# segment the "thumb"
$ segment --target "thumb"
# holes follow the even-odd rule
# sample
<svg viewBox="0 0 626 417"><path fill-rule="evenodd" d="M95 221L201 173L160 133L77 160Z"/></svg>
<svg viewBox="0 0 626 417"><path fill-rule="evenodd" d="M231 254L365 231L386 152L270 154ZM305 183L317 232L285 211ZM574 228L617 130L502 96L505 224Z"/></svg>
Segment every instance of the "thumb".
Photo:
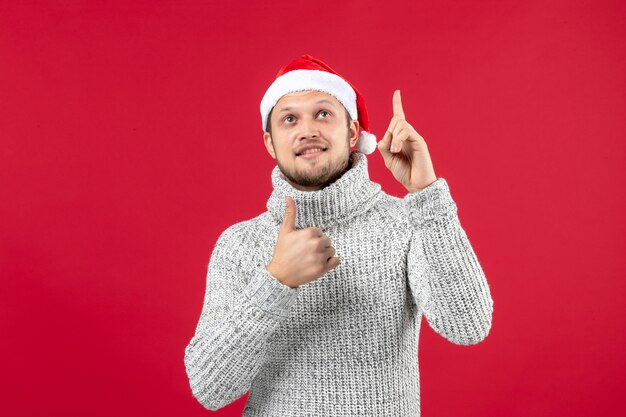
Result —
<svg viewBox="0 0 626 417"><path fill-rule="evenodd" d="M296 216L296 206L295 202L292 197L288 196L286 198L286 205L284 218L281 229L285 231L292 231L296 230L296 224L295 226Z"/></svg>

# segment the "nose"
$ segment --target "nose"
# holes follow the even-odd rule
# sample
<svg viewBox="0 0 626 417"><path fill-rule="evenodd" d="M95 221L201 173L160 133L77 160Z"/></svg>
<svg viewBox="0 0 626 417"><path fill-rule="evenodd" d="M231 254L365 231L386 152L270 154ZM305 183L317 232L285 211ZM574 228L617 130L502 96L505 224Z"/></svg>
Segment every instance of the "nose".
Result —
<svg viewBox="0 0 626 417"><path fill-rule="evenodd" d="M301 123L301 127L300 138L302 139L311 138L315 138L319 137L319 130L317 125L314 120L311 120L304 118Z"/></svg>

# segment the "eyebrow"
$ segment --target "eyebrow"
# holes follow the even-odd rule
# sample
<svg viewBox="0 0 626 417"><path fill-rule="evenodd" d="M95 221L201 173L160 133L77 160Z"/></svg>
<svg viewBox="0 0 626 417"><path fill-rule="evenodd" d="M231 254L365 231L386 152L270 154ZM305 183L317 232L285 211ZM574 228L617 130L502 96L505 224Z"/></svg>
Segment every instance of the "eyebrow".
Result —
<svg viewBox="0 0 626 417"><path fill-rule="evenodd" d="M321 99L315 102L316 106L317 104L326 103L331 105L332 107L336 108L334 104L330 101L326 99ZM294 108L290 107L285 107L278 111L279 114L288 111L290 111Z"/></svg>

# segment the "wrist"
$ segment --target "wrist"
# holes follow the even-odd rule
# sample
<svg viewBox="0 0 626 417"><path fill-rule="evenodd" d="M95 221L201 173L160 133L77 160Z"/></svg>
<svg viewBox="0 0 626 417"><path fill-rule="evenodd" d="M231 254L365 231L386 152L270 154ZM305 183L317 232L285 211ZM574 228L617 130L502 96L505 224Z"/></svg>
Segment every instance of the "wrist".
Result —
<svg viewBox="0 0 626 417"><path fill-rule="evenodd" d="M282 284L290 287L291 288L295 288L287 282L284 278L283 275L274 263L270 262L269 264L265 266L266 270L269 272L272 277Z"/></svg>
<svg viewBox="0 0 626 417"><path fill-rule="evenodd" d="M405 186L405 187L409 193L414 193L419 192L427 188L435 182L438 178L436 176L435 178L425 182L425 186L423 183L421 187L414 185Z"/></svg>

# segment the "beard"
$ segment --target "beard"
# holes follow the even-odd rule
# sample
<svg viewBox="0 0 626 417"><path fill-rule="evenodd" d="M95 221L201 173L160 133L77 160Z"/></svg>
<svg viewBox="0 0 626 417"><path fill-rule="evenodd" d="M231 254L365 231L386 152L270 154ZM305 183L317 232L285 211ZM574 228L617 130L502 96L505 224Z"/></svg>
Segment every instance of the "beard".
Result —
<svg viewBox="0 0 626 417"><path fill-rule="evenodd" d="M319 166L310 171L299 171L295 168L291 170L282 165L278 156L276 159L277 164L284 177L291 182L299 185L309 187L313 186L323 188L331 184L340 178L351 166L352 161L349 146L349 138L350 132L348 132L348 137L346 147L346 157L341 157L339 161L333 160L327 160L323 166Z"/></svg>

